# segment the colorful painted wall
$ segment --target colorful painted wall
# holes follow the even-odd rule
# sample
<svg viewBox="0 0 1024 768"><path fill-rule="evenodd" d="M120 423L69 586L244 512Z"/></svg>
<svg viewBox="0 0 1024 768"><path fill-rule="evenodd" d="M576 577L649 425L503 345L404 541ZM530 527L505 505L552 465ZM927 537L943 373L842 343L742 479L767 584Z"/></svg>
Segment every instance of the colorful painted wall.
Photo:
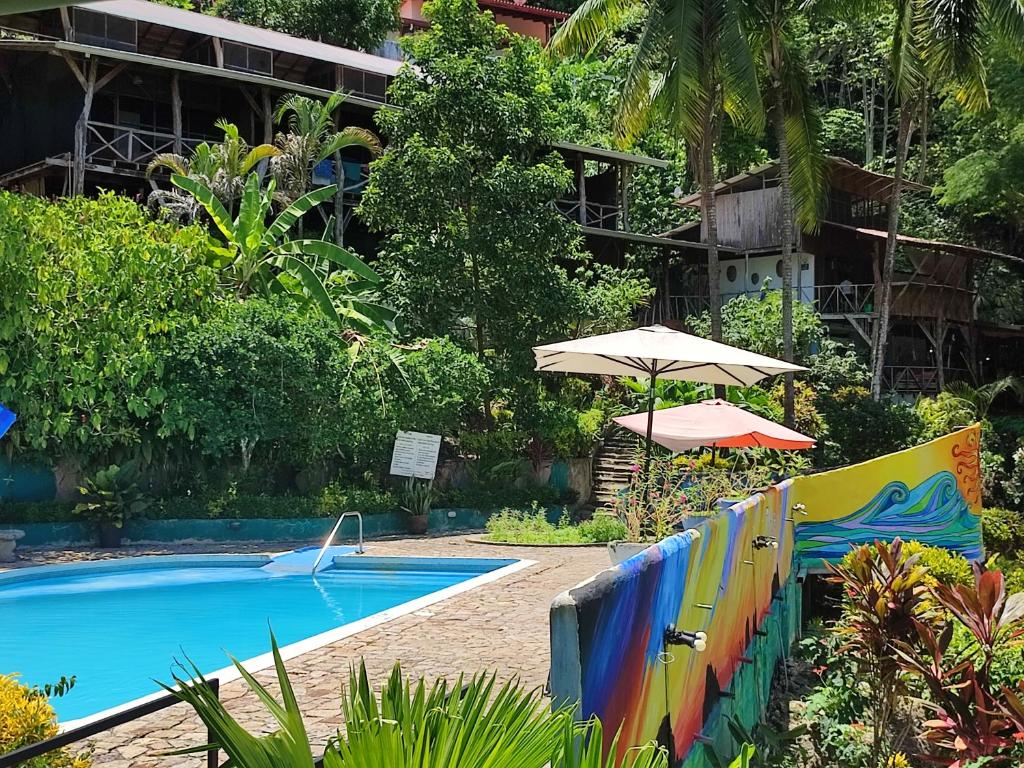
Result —
<svg viewBox="0 0 1024 768"><path fill-rule="evenodd" d="M699 527L665 539L631 559L558 596L551 609L552 692L555 702L579 701L579 717L601 716L609 740L621 724L623 748L656 739L669 748L675 765L685 760L687 768L704 765L699 742L723 748L724 721L736 714L748 727L763 713L775 663L787 651L799 628L797 574L843 555L853 543L900 536L956 549L971 557L981 557L978 427L972 427L919 447L856 466L782 482L703 522ZM707 648L702 654L687 645L665 645L665 630L670 624L683 631L707 633Z"/></svg>
<svg viewBox="0 0 1024 768"><path fill-rule="evenodd" d="M836 561L848 552L851 544L900 537L959 551L972 560L982 558L980 522L981 504L980 427L973 426L911 449L849 467L796 479L799 501L806 509L797 516L795 549L798 560L805 567L816 568L824 560Z"/></svg>

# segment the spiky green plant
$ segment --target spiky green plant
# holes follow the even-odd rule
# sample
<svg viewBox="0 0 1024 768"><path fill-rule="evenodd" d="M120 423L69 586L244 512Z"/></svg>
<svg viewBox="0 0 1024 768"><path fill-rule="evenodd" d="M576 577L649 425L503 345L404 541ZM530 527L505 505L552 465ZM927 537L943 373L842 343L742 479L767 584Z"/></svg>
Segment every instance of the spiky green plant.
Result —
<svg viewBox="0 0 1024 768"><path fill-rule="evenodd" d="M571 707L552 711L544 704L540 690L526 691L514 679L499 686L494 674L477 674L467 681L461 675L451 686L443 678L428 686L422 678L415 682L406 679L397 663L379 693L371 685L364 663L352 668L342 703L345 730L329 741L323 755L324 768L600 768L668 768L666 751L653 744L620 750L617 734L606 751L600 720L576 724ZM252 691L258 696L280 726L273 732L259 737L248 732L229 714L196 665L187 661L173 677L175 686L162 686L193 708L211 734L211 743L169 753L178 755L204 752L213 746L226 752L229 768L312 768L314 761L301 713L276 641L271 634L272 654L282 698L280 702L237 661L231 659Z"/></svg>

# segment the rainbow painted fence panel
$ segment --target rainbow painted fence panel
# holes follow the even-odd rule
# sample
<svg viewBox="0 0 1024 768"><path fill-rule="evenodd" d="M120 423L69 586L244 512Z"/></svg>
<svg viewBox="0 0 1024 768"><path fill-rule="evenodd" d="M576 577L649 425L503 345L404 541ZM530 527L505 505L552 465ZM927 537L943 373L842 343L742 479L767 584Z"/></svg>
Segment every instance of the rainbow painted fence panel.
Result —
<svg viewBox="0 0 1024 768"><path fill-rule="evenodd" d="M769 675L779 655L786 652L796 626L771 611L789 593L795 572L841 557L852 544L901 536L955 549L972 558L981 556L978 428L974 426L919 447L840 470L788 480L739 503L696 528L665 539L631 559L558 596L551 609L552 692L555 702L579 701L579 717L601 716L608 739L621 724L623 748L655 739L669 748L675 765L690 755L687 765L699 765L691 751L701 734L721 733L723 691L728 698L740 667L749 664L760 678ZM683 631L707 633L707 648L702 654L685 645L665 646L664 633L669 624ZM765 643L769 627L788 636ZM772 539L778 548L760 546ZM753 709L766 707L767 697Z"/></svg>

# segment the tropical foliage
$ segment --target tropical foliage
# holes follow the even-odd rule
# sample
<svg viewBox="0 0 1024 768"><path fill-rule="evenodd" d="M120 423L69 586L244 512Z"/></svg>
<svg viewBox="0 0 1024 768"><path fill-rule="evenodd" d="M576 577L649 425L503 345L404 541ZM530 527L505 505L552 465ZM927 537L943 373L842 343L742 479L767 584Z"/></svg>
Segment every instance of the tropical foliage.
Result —
<svg viewBox="0 0 1024 768"><path fill-rule="evenodd" d="M56 736L59 731L56 716L45 691L23 685L16 676L0 675L0 754L6 754L15 750ZM91 756L86 752L75 755L67 749L59 749L20 764L24 768L90 768L92 764ZM56 696L71 686L60 686Z"/></svg>
<svg viewBox="0 0 1024 768"><path fill-rule="evenodd" d="M289 231L300 218L316 205L332 197L337 189L333 186L321 187L298 198L275 217L270 217L275 187L273 179L264 191L256 174L249 174L236 217L232 218L212 189L192 179L177 175L172 176L173 183L190 194L202 205L224 239L223 245L213 248L221 274L237 297L289 295L300 303L314 307L343 330L367 331L377 328L394 328L395 312L371 300L379 276L356 255L332 242L316 239L290 239Z"/></svg>
<svg viewBox="0 0 1024 768"><path fill-rule="evenodd" d="M215 126L225 134L223 140L213 144L202 142L193 149L189 156L173 153L163 153L156 156L147 167L147 177L160 170L185 177L208 188L229 211L233 211L237 201L242 195L248 177L260 164L277 155L279 150L267 143L251 147L241 136L237 126L225 120L218 120ZM194 221L200 210L200 203L195 197L178 191L156 189L150 196L150 205L162 210L174 219L187 222Z"/></svg>
<svg viewBox="0 0 1024 768"><path fill-rule="evenodd" d="M372 686L364 663L352 667L341 705L345 729L327 744L322 757L325 768L361 768L372 765L400 768L483 768L496 764L532 768L667 768L667 754L653 744L627 750L624 759L617 759L617 737L605 756L600 722L596 720L578 725L568 707L552 711L542 700L540 691L526 691L513 680L500 685L495 674L482 674L449 682L442 677L429 687L423 679L408 681L397 664L378 693ZM236 661L238 672L277 722L277 730L260 737L249 733L228 713L195 665L183 666L183 675L174 675L175 687L164 688L193 707L210 732L213 744L223 750L236 768L312 768L314 761L300 708L273 635L271 640L280 700ZM184 752L205 752L205 745Z"/></svg>

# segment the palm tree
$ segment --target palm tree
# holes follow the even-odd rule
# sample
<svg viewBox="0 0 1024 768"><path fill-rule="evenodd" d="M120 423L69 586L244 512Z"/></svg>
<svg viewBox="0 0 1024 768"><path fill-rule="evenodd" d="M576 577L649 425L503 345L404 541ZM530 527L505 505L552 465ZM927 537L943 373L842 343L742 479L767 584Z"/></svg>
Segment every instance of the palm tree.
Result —
<svg viewBox="0 0 1024 768"><path fill-rule="evenodd" d="M779 152L780 193L781 201L783 359L792 362L794 358L793 327L793 279L792 266L794 222L806 231L816 227L822 213L826 165L821 139L820 116L812 103L805 60L795 41L793 27L802 9L799 0L747 0L746 25L753 50L763 61L767 76L770 110ZM786 373L784 388L784 420L787 426L793 427L795 416L795 390L793 373Z"/></svg>
<svg viewBox="0 0 1024 768"><path fill-rule="evenodd" d="M712 339L721 341L722 329L715 185L714 152L721 116L726 114L739 128L757 133L763 128L764 114L753 57L741 24L742 0L585 0L553 38L551 46L554 53L588 52L618 25L627 10L640 4L647 7L647 15L621 88L616 123L621 140L636 136L654 116L664 119L671 130L685 141L699 160L695 165L705 223Z"/></svg>
<svg viewBox="0 0 1024 768"><path fill-rule="evenodd" d="M977 420L982 421L986 419L989 409L997 398L1005 392L1009 391L1013 393L1019 401L1024 399L1024 379L1014 376L1010 376L976 387L961 381L956 381L949 383L944 390L967 404L973 411Z"/></svg>
<svg viewBox="0 0 1024 768"><path fill-rule="evenodd" d="M214 144L202 143L196 146L189 157L174 153L160 153L148 164L146 172L148 178L158 169L168 170L171 174L189 178L209 188L228 210L233 213L235 204L241 197L249 175L261 161L276 156L280 151L272 145L262 144L252 147L242 138L236 125L222 119L214 125L224 133L223 141ZM151 197L151 202L185 214L192 220L198 212L193 196L184 196L177 192L156 191Z"/></svg>
<svg viewBox="0 0 1024 768"><path fill-rule="evenodd" d="M333 116L346 97L338 91L329 97L326 102L296 94L287 95L279 101L274 120L280 124L287 120L287 132L278 134L275 142L280 153L272 160L272 168L282 199L287 203L299 198L311 189L313 169L326 158L333 158L338 176L338 189L335 199L335 237L338 245L342 243L343 217L342 205L344 190L340 152L346 148L361 147L375 157L381 150L380 142L372 132L358 127L346 127L338 131Z"/></svg>
<svg viewBox="0 0 1024 768"><path fill-rule="evenodd" d="M872 346L872 396L880 400L892 300L892 290L901 202L901 192L910 140L924 104L936 87L947 87L967 109L977 110L988 106L988 99L982 55L986 39L993 35L1003 38L1014 51L1020 53L1024 47L1024 7L1016 0L890 0L895 19L889 56L892 80L899 105L899 116L892 185L889 202L887 237L882 272L881 296L877 300L879 310ZM885 7L880 0L815 0L818 5L847 15Z"/></svg>

